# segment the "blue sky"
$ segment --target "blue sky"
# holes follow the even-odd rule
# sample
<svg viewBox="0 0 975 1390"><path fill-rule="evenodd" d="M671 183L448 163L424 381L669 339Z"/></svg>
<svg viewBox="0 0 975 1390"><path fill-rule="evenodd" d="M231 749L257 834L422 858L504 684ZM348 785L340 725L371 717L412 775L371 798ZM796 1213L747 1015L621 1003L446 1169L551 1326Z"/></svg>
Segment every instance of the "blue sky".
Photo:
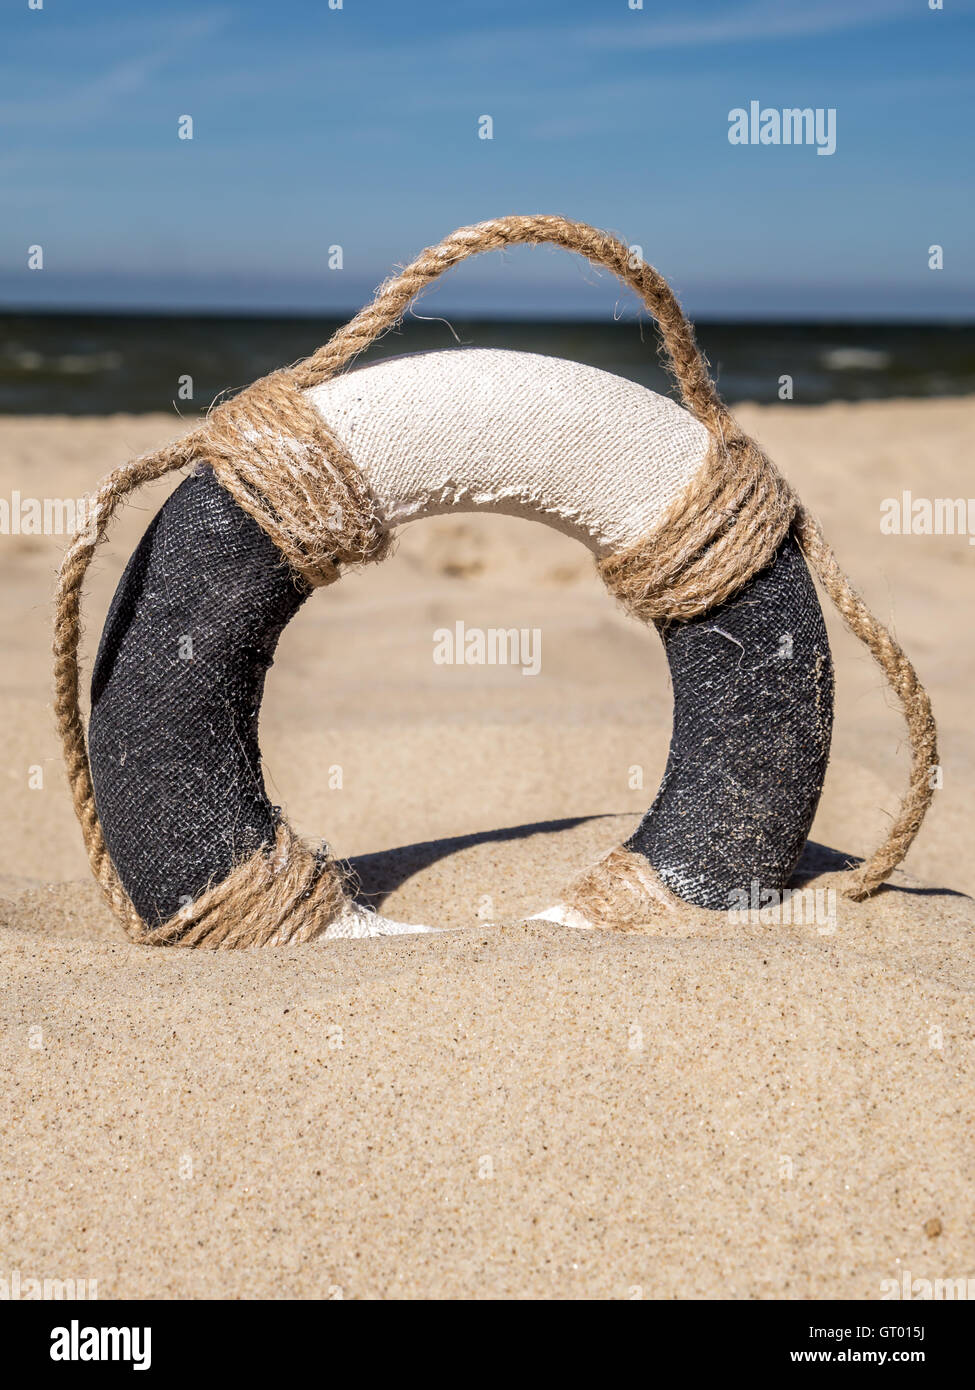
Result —
<svg viewBox="0 0 975 1390"><path fill-rule="evenodd" d="M102 0L96 5L8 0L0 18L0 304L329 311L355 307L390 269L457 225L512 211L559 212L618 231L673 281L692 312L702 316L975 317L972 169L975 21L972 0L945 0L942 12L922 0L731 0L718 4L619 0L347 0L335 11L323 0L149 4ZM600 315L617 307L616 287L559 252L522 250L466 265L425 302L430 311ZM764 107L835 107L837 149L825 158L809 146L731 146L728 112L756 100ZM944 270L928 270L928 246L944 246ZM44 249L44 270L27 271L27 247ZM344 269L327 270L327 247L342 245ZM177 139L178 117L193 116L194 140ZM492 116L494 139L478 140L478 117Z"/></svg>

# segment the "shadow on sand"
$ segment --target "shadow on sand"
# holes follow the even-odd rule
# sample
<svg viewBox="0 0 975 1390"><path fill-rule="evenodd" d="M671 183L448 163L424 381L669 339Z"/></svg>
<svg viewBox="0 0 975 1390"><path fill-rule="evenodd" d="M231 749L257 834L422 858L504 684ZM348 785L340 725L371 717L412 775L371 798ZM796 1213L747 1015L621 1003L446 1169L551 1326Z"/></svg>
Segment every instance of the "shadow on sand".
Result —
<svg viewBox="0 0 975 1390"><path fill-rule="evenodd" d="M483 844L510 842L542 834L556 834L596 821L630 818L607 813L602 815L582 816L544 821L447 838L416 843L380 852L352 857L349 861L358 881L357 902L380 910L387 897L412 877L434 864L464 850ZM790 882L791 887L801 887L824 874L854 868L863 860L810 840L806 846ZM943 887L895 883L886 885L879 891L921 896L946 896L964 898L966 894Z"/></svg>

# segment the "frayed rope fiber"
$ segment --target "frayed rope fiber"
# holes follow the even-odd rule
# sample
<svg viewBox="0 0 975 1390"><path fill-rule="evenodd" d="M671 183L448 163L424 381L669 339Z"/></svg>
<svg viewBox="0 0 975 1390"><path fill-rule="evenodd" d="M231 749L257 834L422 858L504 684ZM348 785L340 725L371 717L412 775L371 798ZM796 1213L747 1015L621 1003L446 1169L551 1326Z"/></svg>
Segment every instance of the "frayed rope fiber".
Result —
<svg viewBox="0 0 975 1390"><path fill-rule="evenodd" d="M107 475L93 499L94 525L74 539L61 566L55 617L55 710L74 802L94 874L133 941L221 948L310 940L339 915L348 900L341 866L307 848L282 821L274 844L259 850L162 926L150 929L137 914L110 859L97 814L79 696L80 601L87 568L120 503L135 488L186 466L208 464L223 487L269 536L298 578L313 587L335 582L342 566L383 559L390 544L376 504L345 447L302 393L335 375L401 319L411 303L434 279L472 255L517 244L555 244L610 270L636 293L655 319L685 406L708 429L712 444L696 479L645 541L599 562L606 585L636 616L660 623L690 619L723 602L770 562L790 528L850 630L863 641L884 671L903 708L912 746L910 786L884 842L848 879L846 894L860 900L878 887L909 850L932 798L930 769L937 764L936 730L930 702L903 650L857 596L818 526L765 455L741 429L719 397L689 323L664 278L610 234L557 216L508 216L458 230L417 257L323 347L291 369L275 372L212 409L201 426L158 452L137 459ZM597 878L573 891L600 919L633 922L660 911L659 885L628 850L598 864Z"/></svg>
<svg viewBox="0 0 975 1390"><path fill-rule="evenodd" d="M593 928L623 933L643 933L648 925L661 917L671 918L675 912L688 911L688 905L663 882L643 856L620 846L611 850L573 882L563 893L562 905L577 913Z"/></svg>

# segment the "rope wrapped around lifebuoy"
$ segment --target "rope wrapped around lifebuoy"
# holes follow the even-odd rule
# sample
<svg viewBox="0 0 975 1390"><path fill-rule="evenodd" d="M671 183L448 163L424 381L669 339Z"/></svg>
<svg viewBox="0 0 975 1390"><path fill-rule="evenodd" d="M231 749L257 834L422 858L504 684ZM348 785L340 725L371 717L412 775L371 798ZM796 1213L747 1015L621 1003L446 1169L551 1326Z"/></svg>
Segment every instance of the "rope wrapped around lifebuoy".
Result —
<svg viewBox="0 0 975 1390"><path fill-rule="evenodd" d="M638 831L564 892L562 907L580 923L631 930L686 901L717 909L735 886L785 887L810 827L825 774L832 720L832 669L821 615L803 558L885 673L905 715L912 747L910 784L883 844L848 876L844 891L856 900L874 891L907 853L930 802L938 748L930 702L903 650L853 590L815 520L721 401L689 324L665 280L612 235L557 216L511 216L460 229L423 252L311 358L262 379L213 410L191 434L108 475L93 499L94 524L74 540L61 565L55 621L55 707L73 799L94 873L132 941L222 948L292 942L366 931L341 867L326 850L306 847L268 800L261 775L256 723L264 676L281 629L314 588L335 582L344 567L383 559L398 522L456 506L487 506L537 515L589 541L609 591L663 634L675 687L675 729L664 784ZM604 373L526 354L462 352L421 354L350 372L341 370L396 323L427 284L472 254L522 243L551 243L579 253L631 286L655 319L686 409ZM536 403L505 416L503 438L524 474L491 487L462 461L434 497L429 480L384 478L381 452L395 433L391 407L456 376L458 389L506 401L520 371L573 419L573 400L607 410L578 414L576 438L552 427L560 446L583 463L605 453L597 427L616 448L612 411L627 421L625 448L668 448L667 487L654 491L644 466L636 488L603 465L608 501L593 502L539 497L529 477L538 428ZM120 503L136 487L184 467L193 471L156 517L120 583L95 665L88 736L79 701L80 605L84 574ZM147 673L143 652L161 650L203 606L208 657L196 679ZM730 680L723 649L761 647L763 659ZM702 740L729 775L726 787L709 788L701 773ZM706 659L721 708L703 709L694 672ZM792 664L785 668L768 614L787 621ZM759 746L773 706L780 726L777 756ZM752 802L730 791L742 776L757 778ZM205 755L191 728L208 720ZM422 454L420 435L405 441Z"/></svg>

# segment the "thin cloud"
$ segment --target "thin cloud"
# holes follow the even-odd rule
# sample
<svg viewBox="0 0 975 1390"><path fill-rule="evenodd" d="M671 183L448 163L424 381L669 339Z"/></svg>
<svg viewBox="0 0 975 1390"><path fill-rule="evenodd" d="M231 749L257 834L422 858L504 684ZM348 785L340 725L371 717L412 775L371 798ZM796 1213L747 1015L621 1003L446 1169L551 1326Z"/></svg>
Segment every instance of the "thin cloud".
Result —
<svg viewBox="0 0 975 1390"><path fill-rule="evenodd" d="M640 11L632 11L630 23L587 28L579 34L580 42L604 48L649 49L716 45L810 37L852 29L872 27L918 14L913 0L858 0L854 3L795 4L771 3L764 1L731 11L724 9L711 15L676 21L647 20Z"/></svg>
<svg viewBox="0 0 975 1390"><path fill-rule="evenodd" d="M154 74L178 60L185 60L188 46L208 40L229 22L230 12L220 9L202 13L165 26L166 43L159 43L158 31L147 31L143 39L144 52L111 65L92 79L72 87L59 82L56 95L51 97L37 97L29 101L6 101L0 104L0 122L7 124L26 123L32 126L57 125L68 119L74 122L88 120L106 113L121 99L142 90Z"/></svg>

